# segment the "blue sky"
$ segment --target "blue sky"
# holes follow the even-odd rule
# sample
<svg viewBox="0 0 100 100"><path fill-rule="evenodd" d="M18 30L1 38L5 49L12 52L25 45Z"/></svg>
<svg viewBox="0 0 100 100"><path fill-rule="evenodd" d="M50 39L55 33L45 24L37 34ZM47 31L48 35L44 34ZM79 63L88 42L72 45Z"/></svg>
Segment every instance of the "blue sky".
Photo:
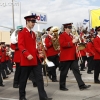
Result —
<svg viewBox="0 0 100 100"><path fill-rule="evenodd" d="M42 12L47 14L47 18L48 20L47 24L41 24L40 27L40 31L44 28L46 28L50 26L56 26L61 27L62 24L66 23L73 22L73 25L77 26L77 22L79 26L82 25L83 20L85 19L89 19L89 10L100 8L99 5L99 0L14 0L14 4L15 2L19 5L16 6L14 6L15 18L15 26L18 26L20 23L19 19L20 15L19 17L20 12L19 14L20 4L19 6L20 2L21 2L21 21L23 26L25 26L25 21L23 17L26 16L26 15L29 10L38 12ZM12 27L12 9L11 5L7 5L9 2L10 4L12 0L0 0L0 24L2 26ZM8 30L9 32L9 29L1 28L0 26L0 30ZM1 4L4 4L2 3L6 3L6 5L5 7L1 6ZM33 30L37 31L37 25L36 25ZM86 27L85 25L84 27ZM88 27L88 24L87 25Z"/></svg>
<svg viewBox="0 0 100 100"><path fill-rule="evenodd" d="M100 0L89 0L91 5L100 6Z"/></svg>

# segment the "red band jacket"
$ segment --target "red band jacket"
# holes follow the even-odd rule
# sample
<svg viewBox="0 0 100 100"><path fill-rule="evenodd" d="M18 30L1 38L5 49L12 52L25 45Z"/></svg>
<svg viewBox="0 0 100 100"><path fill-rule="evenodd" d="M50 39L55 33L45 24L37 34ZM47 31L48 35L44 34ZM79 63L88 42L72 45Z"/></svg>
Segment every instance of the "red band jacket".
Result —
<svg viewBox="0 0 100 100"><path fill-rule="evenodd" d="M50 36L47 36L45 40L45 45L47 49L46 52L47 57L56 55L60 52L56 50L55 50L53 46L52 41Z"/></svg>
<svg viewBox="0 0 100 100"><path fill-rule="evenodd" d="M5 62L6 60L6 52L5 48L2 47L0 51L1 53L1 62Z"/></svg>
<svg viewBox="0 0 100 100"><path fill-rule="evenodd" d="M95 54L93 42L88 42L86 46L86 52L89 53L89 56L94 56Z"/></svg>
<svg viewBox="0 0 100 100"><path fill-rule="evenodd" d="M74 43L72 43L72 37L65 32L61 33L63 34L60 34L59 38L60 48L60 61L64 61L75 60L76 58L76 48Z"/></svg>
<svg viewBox="0 0 100 100"><path fill-rule="evenodd" d="M14 55L13 62L21 63L20 62L20 52L18 48L18 43L14 44L11 44L11 49L14 50L15 50Z"/></svg>
<svg viewBox="0 0 100 100"><path fill-rule="evenodd" d="M21 53L20 58L20 65L23 66L32 66L37 65L37 55L38 57L36 46L36 40L35 33L34 32L30 33L27 28L23 28L23 29L20 33L19 31L18 38L18 46ZM32 55L34 57L32 58L34 59L30 60L27 59L28 55Z"/></svg>
<svg viewBox="0 0 100 100"><path fill-rule="evenodd" d="M94 38L93 42L95 50L94 60L100 60L100 37L96 36L98 37Z"/></svg>

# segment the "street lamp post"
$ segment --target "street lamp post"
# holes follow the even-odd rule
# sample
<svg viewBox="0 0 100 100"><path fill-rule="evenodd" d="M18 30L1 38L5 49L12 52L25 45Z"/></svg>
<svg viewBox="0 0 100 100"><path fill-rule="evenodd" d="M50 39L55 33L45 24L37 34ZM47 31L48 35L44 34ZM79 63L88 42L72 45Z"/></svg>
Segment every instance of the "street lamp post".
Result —
<svg viewBox="0 0 100 100"><path fill-rule="evenodd" d="M13 29L15 29L14 17L14 5L13 0L12 1L12 10L13 22Z"/></svg>

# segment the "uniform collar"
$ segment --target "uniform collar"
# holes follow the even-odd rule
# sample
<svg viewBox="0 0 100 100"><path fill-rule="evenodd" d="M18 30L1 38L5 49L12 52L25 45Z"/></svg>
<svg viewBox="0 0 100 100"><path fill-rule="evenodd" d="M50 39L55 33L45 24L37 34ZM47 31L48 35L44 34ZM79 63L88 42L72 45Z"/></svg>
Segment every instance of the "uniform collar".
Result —
<svg viewBox="0 0 100 100"><path fill-rule="evenodd" d="M70 33L64 32L65 34L70 35Z"/></svg>
<svg viewBox="0 0 100 100"><path fill-rule="evenodd" d="M29 32L33 30L30 30L30 29L26 27L26 28Z"/></svg>
<svg viewBox="0 0 100 100"><path fill-rule="evenodd" d="M99 33L97 36L100 38L100 37Z"/></svg>

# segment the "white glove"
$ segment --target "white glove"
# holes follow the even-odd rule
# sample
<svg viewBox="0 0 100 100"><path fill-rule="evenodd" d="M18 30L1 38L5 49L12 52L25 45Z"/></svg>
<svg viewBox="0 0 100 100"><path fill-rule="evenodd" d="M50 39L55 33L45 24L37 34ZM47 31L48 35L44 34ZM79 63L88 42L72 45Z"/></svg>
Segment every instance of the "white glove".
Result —
<svg viewBox="0 0 100 100"><path fill-rule="evenodd" d="M28 60L32 60L33 58L33 56L32 55L28 55L27 58Z"/></svg>
<svg viewBox="0 0 100 100"><path fill-rule="evenodd" d="M86 56L89 57L89 53L87 52L86 51Z"/></svg>
<svg viewBox="0 0 100 100"><path fill-rule="evenodd" d="M77 43L78 41L78 39L73 39L72 41L73 43Z"/></svg>

